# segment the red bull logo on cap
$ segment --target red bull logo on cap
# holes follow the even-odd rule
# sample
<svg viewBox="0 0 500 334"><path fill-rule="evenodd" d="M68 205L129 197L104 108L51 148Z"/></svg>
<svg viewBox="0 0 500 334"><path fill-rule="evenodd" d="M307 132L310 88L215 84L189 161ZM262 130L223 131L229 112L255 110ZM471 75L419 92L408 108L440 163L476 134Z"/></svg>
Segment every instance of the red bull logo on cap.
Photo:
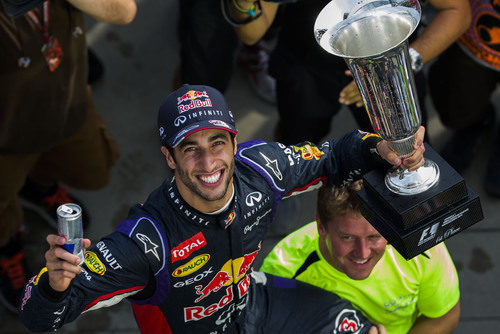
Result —
<svg viewBox="0 0 500 334"><path fill-rule="evenodd" d="M201 91L203 92L198 91L190 90L180 97L177 98L178 110L180 114L191 109L201 107L206 107L213 106L206 91ZM192 101L187 104L180 104L186 101ZM206 98L202 101L197 99L201 98Z"/></svg>
<svg viewBox="0 0 500 334"><path fill-rule="evenodd" d="M182 96L177 98L177 103L178 105L183 102L190 100L193 100L199 98L204 97L208 98L208 94L204 90L203 92L191 90L187 92Z"/></svg>

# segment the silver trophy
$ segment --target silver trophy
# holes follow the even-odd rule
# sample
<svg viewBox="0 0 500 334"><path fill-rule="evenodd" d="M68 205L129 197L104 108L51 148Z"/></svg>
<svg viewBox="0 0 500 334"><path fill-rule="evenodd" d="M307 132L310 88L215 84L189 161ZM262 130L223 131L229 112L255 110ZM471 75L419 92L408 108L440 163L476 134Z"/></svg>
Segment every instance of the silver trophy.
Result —
<svg viewBox="0 0 500 334"><path fill-rule="evenodd" d="M387 141L393 150L401 157L409 156L414 151L415 135L421 123L421 117L408 50L408 37L415 31L421 16L419 0L332 0L320 13L315 22L314 31L316 40L328 52L345 59L358 86L373 127L378 134ZM426 143L425 164L415 171L399 169L387 171L375 169L363 176L364 187L356 194L362 215L407 259L414 257L438 243L483 219L483 215L479 197L465 184L465 180Z"/></svg>
<svg viewBox="0 0 500 334"><path fill-rule="evenodd" d="M421 124L421 116L408 50L408 38L416 28L421 16L421 9L418 0L334 0L324 7L315 22L314 35L320 46L330 53L344 58L355 79L374 129L383 139L387 140L391 148L401 157L409 156L414 150L415 135ZM385 183L390 190L401 195L414 195L425 191L434 185L439 179L439 168L433 161L426 159L425 164L416 171L400 169L390 170L386 176Z"/></svg>

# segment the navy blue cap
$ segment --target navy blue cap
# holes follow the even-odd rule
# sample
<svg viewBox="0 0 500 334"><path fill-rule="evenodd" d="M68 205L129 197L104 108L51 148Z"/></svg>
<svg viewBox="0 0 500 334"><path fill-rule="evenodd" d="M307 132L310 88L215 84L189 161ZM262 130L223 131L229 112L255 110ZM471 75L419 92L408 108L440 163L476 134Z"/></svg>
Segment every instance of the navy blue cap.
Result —
<svg viewBox="0 0 500 334"><path fill-rule="evenodd" d="M229 109L224 97L217 89L208 86L196 85L186 85L169 94L160 107L158 115L158 128L162 144L175 147L185 138L195 132L207 129L222 129L237 135L237 132L233 116Z"/></svg>
<svg viewBox="0 0 500 334"><path fill-rule="evenodd" d="M47 0L0 0L0 2L6 13L9 17L14 18L20 17L29 11L33 9Z"/></svg>

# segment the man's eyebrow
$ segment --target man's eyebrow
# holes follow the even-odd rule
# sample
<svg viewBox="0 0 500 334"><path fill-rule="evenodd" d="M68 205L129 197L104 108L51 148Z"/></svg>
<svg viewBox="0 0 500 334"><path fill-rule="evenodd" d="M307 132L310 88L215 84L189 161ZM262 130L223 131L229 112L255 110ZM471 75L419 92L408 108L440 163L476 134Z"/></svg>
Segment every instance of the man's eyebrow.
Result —
<svg viewBox="0 0 500 334"><path fill-rule="evenodd" d="M209 137L209 142L212 142L219 139L223 139L228 140L228 135L227 135L224 133L219 133ZM197 145L197 142L192 140L185 139L178 145L179 149L182 149L187 146L193 145Z"/></svg>
<svg viewBox="0 0 500 334"><path fill-rule="evenodd" d="M196 142L191 140L192 141L185 139L187 140L184 140L180 143L178 147L182 150L185 147L191 145L196 145Z"/></svg>
<svg viewBox="0 0 500 334"><path fill-rule="evenodd" d="M209 141L213 141L219 139L223 139L228 140L228 136L224 133L221 133L214 135L209 138Z"/></svg>

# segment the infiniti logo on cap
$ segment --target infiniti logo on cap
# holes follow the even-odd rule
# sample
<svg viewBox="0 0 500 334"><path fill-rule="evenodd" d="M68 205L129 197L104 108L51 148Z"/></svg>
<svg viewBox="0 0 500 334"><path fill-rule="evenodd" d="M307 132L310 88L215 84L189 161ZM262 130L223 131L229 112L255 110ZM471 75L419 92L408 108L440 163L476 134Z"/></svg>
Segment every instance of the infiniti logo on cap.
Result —
<svg viewBox="0 0 500 334"><path fill-rule="evenodd" d="M186 117L182 115L178 117L174 120L174 125L177 127L184 123L185 123L186 119Z"/></svg>

